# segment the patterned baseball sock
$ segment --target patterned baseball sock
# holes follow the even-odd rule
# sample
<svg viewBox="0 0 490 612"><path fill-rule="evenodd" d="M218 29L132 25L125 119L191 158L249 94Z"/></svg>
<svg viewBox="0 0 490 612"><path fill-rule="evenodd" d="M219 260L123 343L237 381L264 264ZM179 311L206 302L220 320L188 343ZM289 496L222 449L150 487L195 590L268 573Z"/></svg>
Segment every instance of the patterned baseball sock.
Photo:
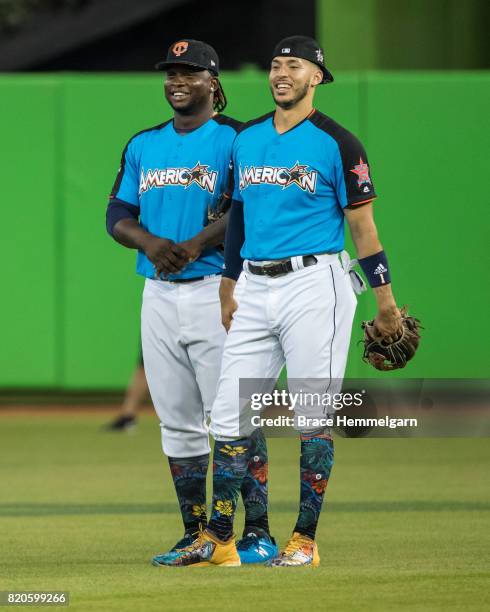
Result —
<svg viewBox="0 0 490 612"><path fill-rule="evenodd" d="M241 493L245 510L245 522L243 534L245 536L249 533L253 532L261 535L265 532L269 536L268 509L268 457L266 440L261 429L257 429L249 439L248 466L246 474L241 486Z"/></svg>
<svg viewBox="0 0 490 612"><path fill-rule="evenodd" d="M215 441L213 460L213 489L212 514L207 528L220 539L226 542L233 534L233 521L242 482L247 470L247 462L249 442L248 438L227 442Z"/></svg>
<svg viewBox="0 0 490 612"><path fill-rule="evenodd" d="M298 519L294 531L314 539L323 501L334 459L334 448L333 441L330 436L324 434L316 436L301 435L300 483L300 506Z"/></svg>
<svg viewBox="0 0 490 612"><path fill-rule="evenodd" d="M209 461L209 453L198 457L182 458L176 458L168 457L171 472L181 512L185 530L185 533L193 534L206 527L207 523L206 504L206 478Z"/></svg>

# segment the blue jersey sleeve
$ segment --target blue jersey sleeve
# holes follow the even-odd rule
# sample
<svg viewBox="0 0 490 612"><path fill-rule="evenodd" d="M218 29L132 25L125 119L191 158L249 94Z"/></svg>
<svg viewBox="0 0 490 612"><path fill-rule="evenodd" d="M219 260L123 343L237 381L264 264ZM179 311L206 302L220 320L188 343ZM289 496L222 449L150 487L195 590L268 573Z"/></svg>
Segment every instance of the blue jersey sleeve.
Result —
<svg viewBox="0 0 490 612"><path fill-rule="evenodd" d="M138 207L139 205L139 178L138 165L136 151L136 142L132 138L123 151L120 167L114 184L111 192L110 199L118 199Z"/></svg>

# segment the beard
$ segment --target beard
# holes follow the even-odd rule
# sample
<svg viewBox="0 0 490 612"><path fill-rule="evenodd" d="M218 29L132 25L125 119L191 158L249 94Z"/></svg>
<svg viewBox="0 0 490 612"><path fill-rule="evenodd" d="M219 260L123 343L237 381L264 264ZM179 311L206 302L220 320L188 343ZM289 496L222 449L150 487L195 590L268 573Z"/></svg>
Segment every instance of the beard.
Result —
<svg viewBox="0 0 490 612"><path fill-rule="evenodd" d="M297 93L294 97L289 100L285 101L278 99L274 96L274 91L271 86L271 92L276 105L285 110L288 110L296 106L299 102L305 98L307 94L310 86L307 82Z"/></svg>

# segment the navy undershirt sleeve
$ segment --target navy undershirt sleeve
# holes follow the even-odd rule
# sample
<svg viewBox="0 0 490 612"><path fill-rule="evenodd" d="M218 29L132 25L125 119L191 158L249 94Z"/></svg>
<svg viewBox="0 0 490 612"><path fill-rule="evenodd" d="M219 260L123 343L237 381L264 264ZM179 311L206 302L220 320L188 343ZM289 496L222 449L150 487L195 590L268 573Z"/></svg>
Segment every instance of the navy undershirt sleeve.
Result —
<svg viewBox="0 0 490 612"><path fill-rule="evenodd" d="M245 238L243 207L243 203L233 199L231 206L227 227L225 241L225 266L223 272L223 276L235 280L237 280L242 270L243 263L243 259L240 254Z"/></svg>
<svg viewBox="0 0 490 612"><path fill-rule="evenodd" d="M127 218L138 220L140 212L140 207L115 198L112 198L109 202L106 213L106 224L107 232L114 238L114 227L119 220Z"/></svg>

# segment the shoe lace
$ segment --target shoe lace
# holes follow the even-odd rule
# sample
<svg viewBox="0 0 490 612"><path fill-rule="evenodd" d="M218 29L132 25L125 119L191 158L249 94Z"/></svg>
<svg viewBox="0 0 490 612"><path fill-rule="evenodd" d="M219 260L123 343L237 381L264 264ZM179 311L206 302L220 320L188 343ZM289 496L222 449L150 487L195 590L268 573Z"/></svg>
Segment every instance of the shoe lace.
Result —
<svg viewBox="0 0 490 612"><path fill-rule="evenodd" d="M310 546L312 542L310 538L301 534L297 533L292 536L288 542L284 550L283 554L288 556L293 554L298 551L301 547L305 545Z"/></svg>
<svg viewBox="0 0 490 612"><path fill-rule="evenodd" d="M203 542L205 529L200 524L198 531L194 532L191 534L186 534L191 536L194 540L190 544L183 549L181 550L186 551L187 551L199 546L201 546Z"/></svg>

